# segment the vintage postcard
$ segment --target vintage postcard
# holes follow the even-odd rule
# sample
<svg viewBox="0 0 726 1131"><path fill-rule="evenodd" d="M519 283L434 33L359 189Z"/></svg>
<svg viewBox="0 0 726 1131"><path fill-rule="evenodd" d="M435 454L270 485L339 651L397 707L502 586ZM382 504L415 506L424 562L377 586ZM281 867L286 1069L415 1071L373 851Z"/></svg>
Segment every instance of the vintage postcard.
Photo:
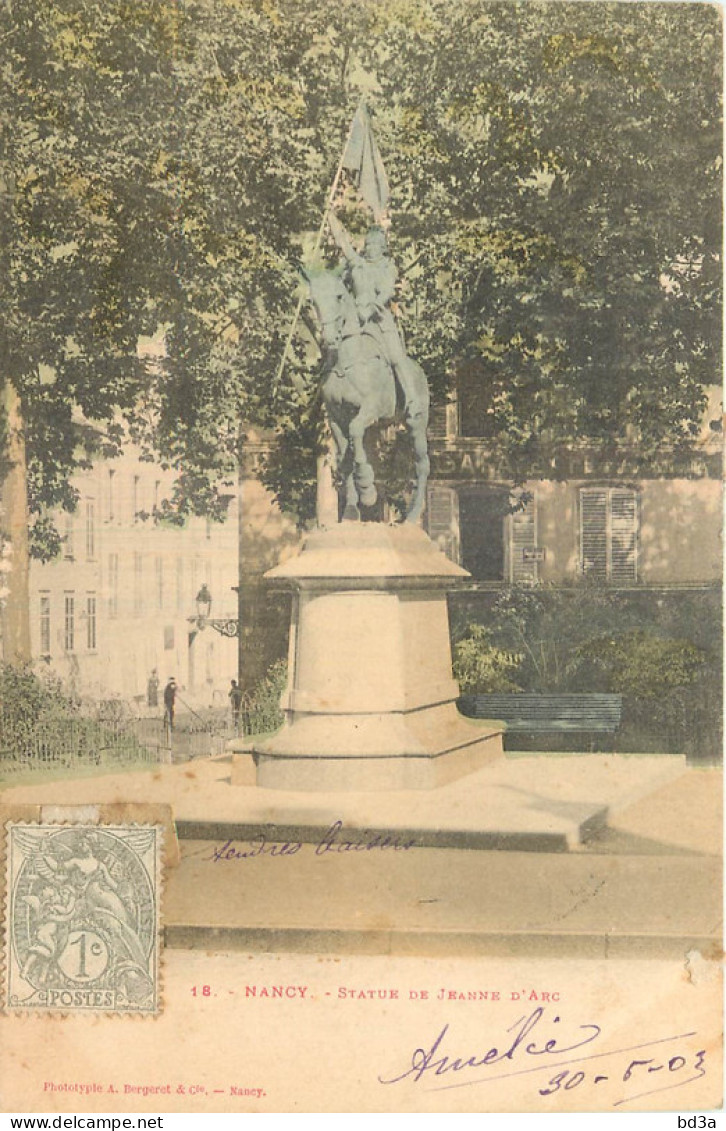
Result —
<svg viewBox="0 0 726 1131"><path fill-rule="evenodd" d="M2 286L0 454L0 805L3 921L0 1109L15 1113L532 1113L671 1111L705 1118L722 1104L722 229L722 16L715 4L537 0L147 0L14 0L0 11Z"/></svg>

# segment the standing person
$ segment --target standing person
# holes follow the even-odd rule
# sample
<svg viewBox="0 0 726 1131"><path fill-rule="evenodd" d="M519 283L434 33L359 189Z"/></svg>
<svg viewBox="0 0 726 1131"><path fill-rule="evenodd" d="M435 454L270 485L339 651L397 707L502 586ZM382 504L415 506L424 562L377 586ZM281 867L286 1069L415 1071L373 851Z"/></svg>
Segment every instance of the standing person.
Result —
<svg viewBox="0 0 726 1131"><path fill-rule="evenodd" d="M235 679L231 679L231 688L228 695L231 704L234 732L238 734L239 717L243 695L242 690Z"/></svg>
<svg viewBox="0 0 726 1131"><path fill-rule="evenodd" d="M156 708L158 705L158 699L159 681L157 669L153 669L147 683L147 704L149 708Z"/></svg>
<svg viewBox="0 0 726 1131"><path fill-rule="evenodd" d="M163 697L164 701L165 715L165 719L168 723L170 730L173 729L174 723L175 700L177 692L177 687L175 679L171 676L165 688Z"/></svg>

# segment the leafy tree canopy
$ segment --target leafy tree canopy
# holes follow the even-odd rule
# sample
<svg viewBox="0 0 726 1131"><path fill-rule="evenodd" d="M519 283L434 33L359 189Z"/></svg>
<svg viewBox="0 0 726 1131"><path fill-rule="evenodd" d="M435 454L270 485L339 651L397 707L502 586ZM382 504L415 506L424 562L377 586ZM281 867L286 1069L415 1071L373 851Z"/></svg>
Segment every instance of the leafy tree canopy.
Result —
<svg viewBox="0 0 726 1131"><path fill-rule="evenodd" d="M365 56L380 83L381 130L396 193L393 229L405 244L400 257L418 262L414 301L406 332L433 376L458 370L466 408L479 433L501 452L516 476L547 473L558 450L580 439L611 448L637 435L643 469L663 442L686 447L697 433L704 406L703 385L718 382L720 339L721 146L719 15L705 4L433 3L386 5L377 42Z"/></svg>
<svg viewBox="0 0 726 1131"><path fill-rule="evenodd" d="M33 510L73 504L68 475L97 451L117 452L124 431L179 472L173 511L221 515L240 452L240 420L278 428L282 442L267 474L282 502L306 511L320 433L315 371L301 333L280 379L276 372L294 305L295 273L305 234L317 229L346 130L362 89L367 91L392 188L392 250L401 270L400 313L410 350L423 363L438 398L457 379L480 432L516 476L556 472L556 451L580 439L611 447L636 433L644 469L663 441L685 449L698 431L705 385L715 381L720 353L720 35L718 10L710 5L461 0L344 0L15 0L0 11L0 84L7 124L0 141L0 208L3 225L0 365L22 398ZM137 339L164 331L164 356L139 359ZM95 423L79 436L79 418Z"/></svg>

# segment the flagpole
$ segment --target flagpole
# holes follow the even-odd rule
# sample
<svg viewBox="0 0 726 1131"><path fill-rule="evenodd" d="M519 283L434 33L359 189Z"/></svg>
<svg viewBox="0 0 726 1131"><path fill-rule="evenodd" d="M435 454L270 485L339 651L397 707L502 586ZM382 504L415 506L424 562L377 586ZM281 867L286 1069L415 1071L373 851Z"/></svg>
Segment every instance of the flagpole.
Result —
<svg viewBox="0 0 726 1131"><path fill-rule="evenodd" d="M352 119L329 194L315 242L312 253L313 257L317 252L321 244L328 213L333 203L342 171L346 152L350 142L355 121L359 111L365 100L363 95ZM276 385L279 381L284 369L294 333L306 297L304 291L300 296L285 344L279 367L276 376ZM298 391L303 391L305 387L298 375L293 374L293 383Z"/></svg>

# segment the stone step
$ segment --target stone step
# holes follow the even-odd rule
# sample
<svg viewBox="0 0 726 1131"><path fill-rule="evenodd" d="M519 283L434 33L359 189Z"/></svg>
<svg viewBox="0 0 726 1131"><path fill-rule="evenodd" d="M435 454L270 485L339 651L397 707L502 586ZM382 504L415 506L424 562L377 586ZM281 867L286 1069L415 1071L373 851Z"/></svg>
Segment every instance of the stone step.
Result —
<svg viewBox="0 0 726 1131"><path fill-rule="evenodd" d="M340 824L336 839L385 836L414 841L420 847L511 851L560 852L576 850L605 826L608 816L686 773L685 760L679 757L627 757L608 755L502 757L477 772L434 790L397 790L381 793L361 791L349 793L264 790L254 786L254 768L248 755L237 756L229 769L221 760L187 772L205 776L207 790L214 789L214 803L202 806L187 795L177 810L177 834L182 839L245 840L264 832L267 840L293 840L315 844ZM225 782L225 770L239 784L230 788Z"/></svg>
<svg viewBox="0 0 726 1131"><path fill-rule="evenodd" d="M693 853L620 856L594 852L572 853L483 852L428 848L373 848L364 852L321 850L311 843L263 851L237 842L235 850L253 855L214 859L222 845L208 840L182 841L182 864L170 874L165 895L166 944L171 947L262 951L422 954L522 954L661 957L717 947L720 928L719 859Z"/></svg>

